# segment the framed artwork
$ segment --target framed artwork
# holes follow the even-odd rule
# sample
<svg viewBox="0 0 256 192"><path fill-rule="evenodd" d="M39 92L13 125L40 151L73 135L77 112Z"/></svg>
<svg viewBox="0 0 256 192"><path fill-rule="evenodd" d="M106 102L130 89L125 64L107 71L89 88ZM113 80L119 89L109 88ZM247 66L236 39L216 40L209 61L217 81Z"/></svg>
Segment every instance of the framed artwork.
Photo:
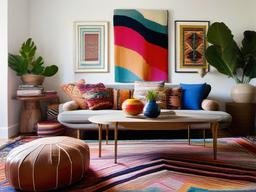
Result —
<svg viewBox="0 0 256 192"><path fill-rule="evenodd" d="M204 72L209 72L209 65L206 60L205 55L205 51L208 45L206 38L207 33L209 25L209 21L186 21L177 20L175 23L175 72L180 73L196 73L201 70L206 71Z"/></svg>
<svg viewBox="0 0 256 192"><path fill-rule="evenodd" d="M75 45L75 72L108 72L108 22L74 22Z"/></svg>

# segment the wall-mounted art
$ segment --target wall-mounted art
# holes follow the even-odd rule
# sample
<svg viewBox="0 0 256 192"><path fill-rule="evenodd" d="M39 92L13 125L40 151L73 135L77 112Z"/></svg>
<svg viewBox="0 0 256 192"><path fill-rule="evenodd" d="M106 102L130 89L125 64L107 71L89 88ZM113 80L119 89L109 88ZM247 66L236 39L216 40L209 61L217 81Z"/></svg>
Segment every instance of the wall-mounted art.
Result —
<svg viewBox="0 0 256 192"><path fill-rule="evenodd" d="M108 22L74 22L75 44L75 72L108 72Z"/></svg>
<svg viewBox="0 0 256 192"><path fill-rule="evenodd" d="M209 25L209 21L175 21L175 72L182 73L196 73L201 70L208 72L209 70L209 66L206 60L205 55L205 51L208 44L206 38L207 32Z"/></svg>
<svg viewBox="0 0 256 192"><path fill-rule="evenodd" d="M167 10L148 10L126 9L116 9L114 12L114 33L115 55L115 82L133 82L137 80L155 81L168 80L168 14Z"/></svg>

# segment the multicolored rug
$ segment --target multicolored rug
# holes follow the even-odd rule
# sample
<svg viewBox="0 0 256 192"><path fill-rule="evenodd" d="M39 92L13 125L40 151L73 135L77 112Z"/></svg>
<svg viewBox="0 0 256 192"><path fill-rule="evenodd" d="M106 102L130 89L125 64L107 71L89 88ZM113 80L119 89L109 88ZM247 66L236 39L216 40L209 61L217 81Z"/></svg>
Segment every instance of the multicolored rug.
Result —
<svg viewBox="0 0 256 192"><path fill-rule="evenodd" d="M188 145L186 140L162 140L120 141L118 148L118 164L114 164L113 157L113 152L114 146L112 142L108 145L103 145L102 158L98 158L98 145L97 141L85 141L89 144L91 153L91 164L88 172L82 181L72 186L60 191L81 191L85 192L94 191L135 191L152 192L175 191L201 192L228 191L256 191L256 144L244 138L226 138L218 140L218 161L212 160L212 146L211 139L207 140L206 147L203 147L201 140L193 140L192 145ZM9 145L0 150L0 191L15 191L8 183L4 174L4 161L8 152L13 148L35 138L26 138Z"/></svg>

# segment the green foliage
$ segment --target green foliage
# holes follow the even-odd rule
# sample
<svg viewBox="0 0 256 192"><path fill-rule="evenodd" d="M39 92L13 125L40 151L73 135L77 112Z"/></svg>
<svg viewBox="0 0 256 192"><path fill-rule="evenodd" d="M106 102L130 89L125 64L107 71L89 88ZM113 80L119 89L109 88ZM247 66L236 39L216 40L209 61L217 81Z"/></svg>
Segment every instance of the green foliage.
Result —
<svg viewBox="0 0 256 192"><path fill-rule="evenodd" d="M151 90L150 89L147 93L146 97L147 101L156 101L158 97L158 92Z"/></svg>
<svg viewBox="0 0 256 192"><path fill-rule="evenodd" d="M45 67L43 66L44 62L43 58L39 55L36 59L36 48L35 44L31 38L28 39L23 43L22 44L19 53L21 54L17 55L13 54L9 54L8 59L9 67L16 72L18 76L21 76L25 74L30 74L41 75L50 77L56 74L59 68L55 65L53 65Z"/></svg>
<svg viewBox="0 0 256 192"><path fill-rule="evenodd" d="M212 44L212 45L208 47L205 54L206 58L210 65L214 66L219 72L233 78L237 83L249 83L251 79L256 77L256 31L244 31L244 38L242 42L242 47L240 48L234 40L233 35L230 29L223 23L215 22L210 26L207 34L207 38L208 42Z"/></svg>

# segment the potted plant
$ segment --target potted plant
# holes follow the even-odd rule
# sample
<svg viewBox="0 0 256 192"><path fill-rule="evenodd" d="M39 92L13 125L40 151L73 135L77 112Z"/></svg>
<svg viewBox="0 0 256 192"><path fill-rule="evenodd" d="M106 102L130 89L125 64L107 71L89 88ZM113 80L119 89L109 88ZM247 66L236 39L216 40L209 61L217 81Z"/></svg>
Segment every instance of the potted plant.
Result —
<svg viewBox="0 0 256 192"><path fill-rule="evenodd" d="M143 110L144 114L144 116L151 118L157 118L160 114L160 108L158 104L157 105L156 101L158 97L158 92L151 90L149 91L148 91L146 96L147 102Z"/></svg>
<svg viewBox="0 0 256 192"><path fill-rule="evenodd" d="M19 51L18 55L13 54L9 54L8 59L9 67L16 72L17 75L20 76L24 84L39 85L43 83L45 75L47 78L56 74L58 70L58 66L54 65L43 67L44 62L43 58L41 56L35 57L36 52L36 48L37 49L35 44L31 38L28 39L23 43Z"/></svg>
<svg viewBox="0 0 256 192"><path fill-rule="evenodd" d="M253 102L255 94L255 87L249 84L251 80L256 77L256 31L244 31L244 37L242 41L241 47L239 47L233 38L233 35L230 29L223 23L215 22L209 27L207 35L207 41L213 45L208 47L205 54L207 61L221 73L226 75L234 79L237 84L232 88L231 95L232 99L236 102L241 103L249 103Z"/></svg>

